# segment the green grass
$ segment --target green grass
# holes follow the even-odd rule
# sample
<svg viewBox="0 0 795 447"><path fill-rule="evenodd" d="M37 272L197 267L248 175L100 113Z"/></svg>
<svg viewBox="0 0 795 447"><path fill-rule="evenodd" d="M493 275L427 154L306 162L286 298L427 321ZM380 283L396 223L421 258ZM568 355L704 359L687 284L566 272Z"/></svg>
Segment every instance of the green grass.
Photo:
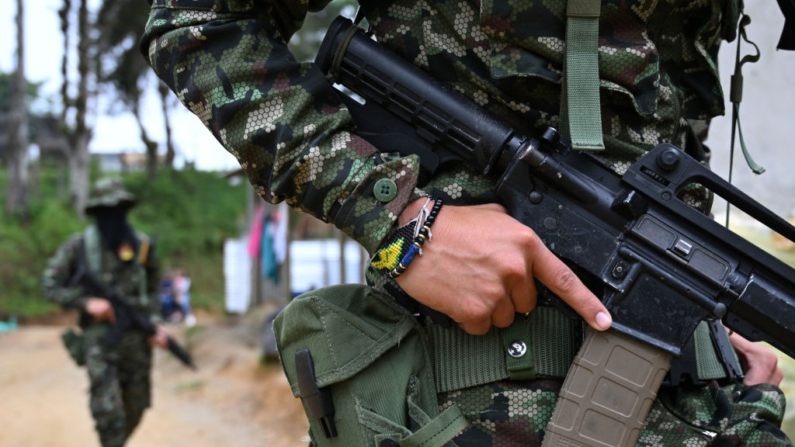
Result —
<svg viewBox="0 0 795 447"><path fill-rule="evenodd" d="M178 384L174 386L173 391L177 394L179 394L200 388L204 385L205 381L201 379L194 380Z"/></svg>
<svg viewBox="0 0 795 447"><path fill-rule="evenodd" d="M124 176L126 185L139 199L139 205L130 212L130 219L134 226L155 239L157 256L163 268L184 268L192 279L192 307L218 311L223 308L223 242L226 238L237 237L244 222L246 185L230 186L228 181L211 172L162 170L154 181L149 182L143 173L135 173ZM58 311L58 307L41 299L40 278L48 260L70 235L81 231L90 221L81 221L72 208L60 197L58 185L59 173L55 167L49 166L42 169L39 187L39 198L32 200L27 225L14 216L6 216L0 208L0 300L0 319L14 314L24 319L44 316ZM0 171L0 200L4 200L6 173Z"/></svg>

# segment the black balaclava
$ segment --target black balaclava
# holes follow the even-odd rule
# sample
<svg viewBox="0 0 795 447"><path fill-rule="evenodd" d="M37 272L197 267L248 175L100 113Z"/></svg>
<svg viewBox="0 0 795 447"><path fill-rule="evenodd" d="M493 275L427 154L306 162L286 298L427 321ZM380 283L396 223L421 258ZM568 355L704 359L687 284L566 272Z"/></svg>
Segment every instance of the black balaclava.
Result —
<svg viewBox="0 0 795 447"><path fill-rule="evenodd" d="M129 243L137 252L137 239L132 228L127 221L127 214L130 208L129 206L118 206L114 207L99 207L93 213L96 220L98 229L104 246L116 253L123 243Z"/></svg>

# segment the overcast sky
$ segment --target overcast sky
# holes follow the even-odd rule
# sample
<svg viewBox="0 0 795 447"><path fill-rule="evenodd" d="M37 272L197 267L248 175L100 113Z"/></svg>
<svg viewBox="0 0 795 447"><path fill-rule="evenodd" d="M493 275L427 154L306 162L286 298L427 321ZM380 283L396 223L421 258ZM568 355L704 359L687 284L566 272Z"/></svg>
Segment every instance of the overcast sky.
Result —
<svg viewBox="0 0 795 447"><path fill-rule="evenodd" d="M26 72L29 81L44 83L42 94L58 100L61 82L60 71L63 43L57 11L63 0L25 0ZM214 170L227 170L239 167L235 158L227 153L197 119L172 97L174 106L171 115L174 141L178 154L178 164L182 164L183 160L195 160L199 169ZM137 126L132 115L128 113L110 117L108 99L100 101L99 114L91 116L94 135L90 147L91 152L114 152L125 151L143 152L144 148L140 140ZM16 34L15 17L16 13L15 2L5 0L5 7L0 8L0 71L11 72L15 65ZM154 93L144 98L143 113L146 128L151 137L160 142L166 140L159 97ZM72 30L76 28L76 20L72 20Z"/></svg>

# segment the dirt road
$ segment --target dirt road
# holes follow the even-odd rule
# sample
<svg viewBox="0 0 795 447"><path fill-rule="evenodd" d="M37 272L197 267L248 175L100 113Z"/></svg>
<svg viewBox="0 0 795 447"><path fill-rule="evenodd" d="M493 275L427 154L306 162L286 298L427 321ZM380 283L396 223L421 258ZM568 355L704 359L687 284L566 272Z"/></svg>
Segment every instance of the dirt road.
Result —
<svg viewBox="0 0 795 447"><path fill-rule="evenodd" d="M200 370L194 374L162 352L158 352L155 360L153 397L154 407L147 412L141 425L128 443L128 447L231 447L306 446L307 423L299 400L293 398L279 364L258 366L258 335L250 326L214 323L198 330L186 340ZM61 345L59 335L63 327L42 326L23 328L14 333L0 334L0 447L81 447L98 445L88 407L88 383L85 370L74 365ZM786 377L782 387L788 395L788 417L784 425L788 435L795 438L795 361L782 355L781 362ZM181 331L171 327L172 333Z"/></svg>
<svg viewBox="0 0 795 447"><path fill-rule="evenodd" d="M156 355L154 372L153 407L146 414L141 425L128 443L129 447L305 446L307 442L301 440L307 434L307 425L299 400L293 398L279 364L258 366L258 352L255 334L243 327L218 325L199 330L189 338L191 352L200 370L194 373L181 366L177 361L161 352ZM61 327L43 326L22 328L16 332L0 335L0 447L81 447L98 445L88 407L88 382L85 370L76 366L67 355L60 342Z"/></svg>

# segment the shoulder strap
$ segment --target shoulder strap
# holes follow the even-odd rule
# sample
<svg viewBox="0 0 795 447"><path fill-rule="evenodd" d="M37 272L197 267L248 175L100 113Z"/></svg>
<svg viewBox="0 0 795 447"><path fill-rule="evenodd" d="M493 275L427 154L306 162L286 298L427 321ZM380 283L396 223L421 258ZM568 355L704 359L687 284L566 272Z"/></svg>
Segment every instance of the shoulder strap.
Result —
<svg viewBox="0 0 795 447"><path fill-rule="evenodd" d="M149 298L147 292L147 285L149 280L146 268L149 257L151 245L150 239L146 234L136 231L136 236L139 242L138 259L137 266L139 270L142 280L139 285L139 289L140 299L142 303L148 303Z"/></svg>
<svg viewBox="0 0 795 447"><path fill-rule="evenodd" d="M572 147L581 150L604 150L602 131L599 86L599 66L598 43L599 21L601 5L600 0L568 0L567 6L566 45L564 64L563 84L561 92L561 131L572 140Z"/></svg>
<svg viewBox="0 0 795 447"><path fill-rule="evenodd" d="M146 234L136 231L136 236L139 242L138 261L141 266L146 266L149 259L150 252L152 244L150 238Z"/></svg>
<svg viewBox="0 0 795 447"><path fill-rule="evenodd" d="M101 269L101 243L98 229L95 225L91 225L86 228L83 235L84 252L86 260L87 270L93 274L99 274Z"/></svg>

